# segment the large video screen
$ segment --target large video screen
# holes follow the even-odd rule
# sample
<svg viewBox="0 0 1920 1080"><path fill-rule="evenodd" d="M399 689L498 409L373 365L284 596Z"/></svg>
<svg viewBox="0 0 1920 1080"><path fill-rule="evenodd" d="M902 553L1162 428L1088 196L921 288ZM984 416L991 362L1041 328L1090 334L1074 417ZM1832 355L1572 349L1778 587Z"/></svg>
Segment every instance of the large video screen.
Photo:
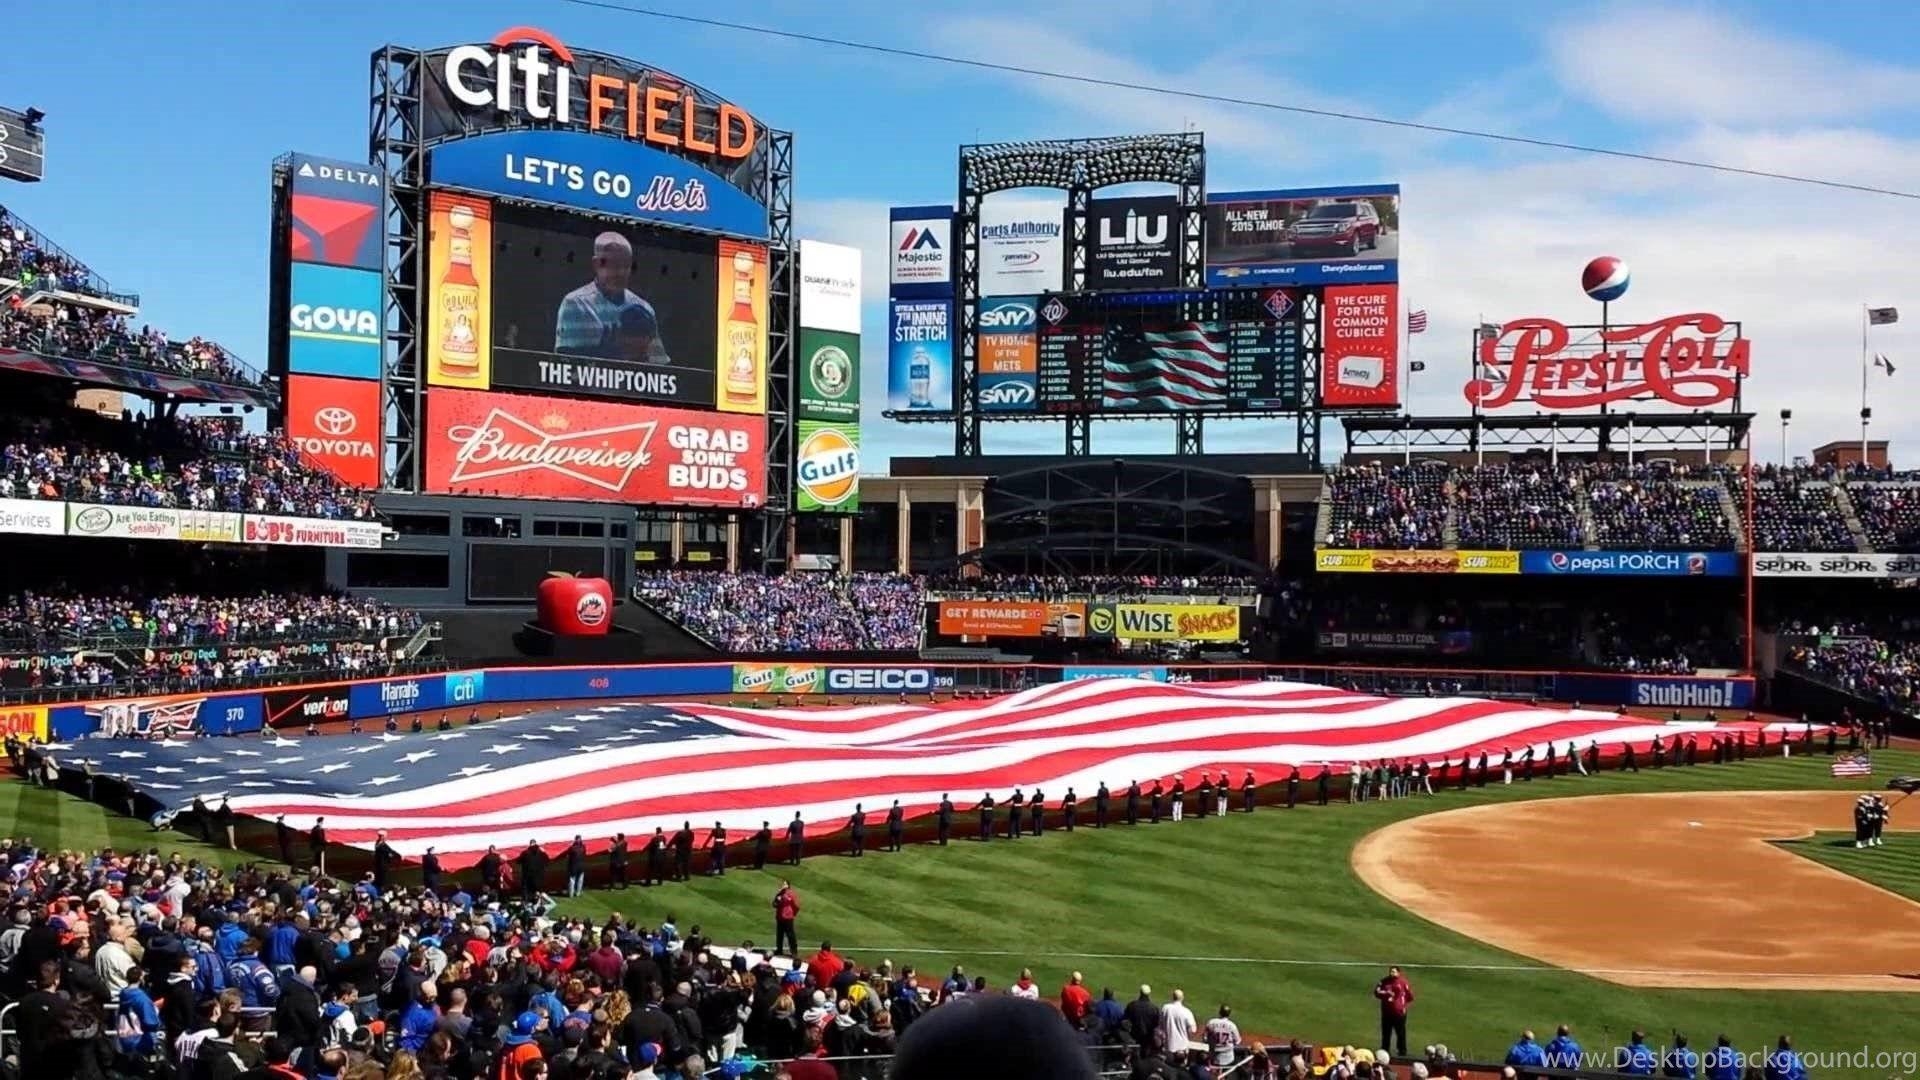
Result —
<svg viewBox="0 0 1920 1080"><path fill-rule="evenodd" d="M1039 298L1037 348L1037 410L1054 413L1151 413L1292 410L1302 401L1299 305L1290 289L1271 289L1193 294L1043 296Z"/></svg>
<svg viewBox="0 0 1920 1080"><path fill-rule="evenodd" d="M492 385L550 394L670 403L686 407L713 408L725 404L716 398L719 302L723 286L719 242L714 237L629 224L615 224L563 212L499 203L492 210ZM749 403L758 393L758 386L738 392Z"/></svg>

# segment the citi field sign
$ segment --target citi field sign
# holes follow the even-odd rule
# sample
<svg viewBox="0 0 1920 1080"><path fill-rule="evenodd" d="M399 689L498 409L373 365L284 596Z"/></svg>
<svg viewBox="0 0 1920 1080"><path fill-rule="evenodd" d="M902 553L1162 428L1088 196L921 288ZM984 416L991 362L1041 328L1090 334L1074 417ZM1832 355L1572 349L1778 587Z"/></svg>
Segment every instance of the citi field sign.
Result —
<svg viewBox="0 0 1920 1080"><path fill-rule="evenodd" d="M438 56L437 68L450 103L513 120L619 136L725 164L740 163L753 155L761 138L760 126L745 110L705 93L671 75L620 59L571 49L546 30L518 25L495 35L489 43L453 47Z"/></svg>

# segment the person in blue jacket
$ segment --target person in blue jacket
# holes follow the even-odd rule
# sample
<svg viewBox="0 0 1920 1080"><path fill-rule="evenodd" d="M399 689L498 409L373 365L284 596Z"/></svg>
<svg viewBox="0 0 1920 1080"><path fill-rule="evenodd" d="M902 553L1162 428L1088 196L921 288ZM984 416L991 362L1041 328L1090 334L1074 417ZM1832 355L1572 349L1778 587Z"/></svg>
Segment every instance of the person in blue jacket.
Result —
<svg viewBox="0 0 1920 1080"><path fill-rule="evenodd" d="M145 969L136 967L129 974L130 982L121 990L118 1000L116 1018L116 1030L118 1045L122 1054L144 1061L152 1058L157 1051L162 1034L162 1023L157 1006L146 989Z"/></svg>
<svg viewBox="0 0 1920 1080"><path fill-rule="evenodd" d="M1520 1038L1508 1051L1504 1064L1519 1069L1542 1068L1546 1066L1546 1055L1535 1039L1534 1031L1528 1030L1522 1033Z"/></svg>
<svg viewBox="0 0 1920 1080"><path fill-rule="evenodd" d="M250 939L248 932L231 916L226 916L215 933L214 950L223 964L229 965L238 958L240 943Z"/></svg>
<svg viewBox="0 0 1920 1080"><path fill-rule="evenodd" d="M1570 1026L1562 1023L1558 1028L1556 1036L1545 1048L1548 1067L1567 1069L1580 1069L1583 1052L1578 1042L1572 1037Z"/></svg>
<svg viewBox="0 0 1920 1080"><path fill-rule="evenodd" d="M237 957L229 964L227 973L229 985L238 989L241 995L243 1006L255 1008L271 1008L277 1004L280 994L278 982L273 972L258 956L259 947L257 942L249 938L240 945Z"/></svg>
<svg viewBox="0 0 1920 1080"><path fill-rule="evenodd" d="M1808 1074L1800 1057L1792 1048L1791 1039L1786 1035L1781 1035L1778 1040L1776 1048L1766 1059L1764 1073L1766 1080L1807 1080Z"/></svg>
<svg viewBox="0 0 1920 1080"><path fill-rule="evenodd" d="M1662 1075L1679 1080L1699 1080L1699 1055L1690 1049L1686 1037L1678 1032L1674 1032L1674 1046L1666 1053L1662 1068Z"/></svg>
<svg viewBox="0 0 1920 1080"><path fill-rule="evenodd" d="M399 1048L417 1055L424 1047L437 1026L440 1016L436 1003L437 997L437 986L430 980L421 983L418 992L401 1017L400 1032L397 1042Z"/></svg>
<svg viewBox="0 0 1920 1080"><path fill-rule="evenodd" d="M1740 1080L1742 1073L1739 1054L1732 1046L1729 1037L1723 1033L1718 1036L1715 1048L1706 1055L1704 1061L1707 1080Z"/></svg>
<svg viewBox="0 0 1920 1080"><path fill-rule="evenodd" d="M1651 1076L1656 1072L1657 1060L1655 1053L1645 1043L1645 1033L1636 1029L1631 1035L1629 1045L1618 1050L1619 1072L1629 1075Z"/></svg>

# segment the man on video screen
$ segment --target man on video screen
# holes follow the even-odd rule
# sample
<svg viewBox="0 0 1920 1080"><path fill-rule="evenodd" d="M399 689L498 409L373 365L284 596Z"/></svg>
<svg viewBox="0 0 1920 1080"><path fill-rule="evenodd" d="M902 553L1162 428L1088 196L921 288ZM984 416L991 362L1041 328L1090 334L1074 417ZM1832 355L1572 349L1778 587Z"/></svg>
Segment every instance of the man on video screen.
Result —
<svg viewBox="0 0 1920 1080"><path fill-rule="evenodd" d="M607 231L596 236L593 248L594 281L569 292L560 303L556 318L555 351L565 354L654 363L670 363L653 306L628 289L635 257L630 242L618 232Z"/></svg>

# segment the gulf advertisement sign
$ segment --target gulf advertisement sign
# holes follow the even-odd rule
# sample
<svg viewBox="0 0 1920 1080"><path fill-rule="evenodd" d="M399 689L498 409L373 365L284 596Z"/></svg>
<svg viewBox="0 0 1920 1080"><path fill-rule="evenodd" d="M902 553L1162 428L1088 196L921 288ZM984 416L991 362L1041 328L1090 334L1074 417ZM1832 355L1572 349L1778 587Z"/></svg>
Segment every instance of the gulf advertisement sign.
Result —
<svg viewBox="0 0 1920 1080"><path fill-rule="evenodd" d="M610 402L438 389L429 394L426 411L426 488L437 493L753 509L765 498L766 421L764 417L672 409Z"/></svg>
<svg viewBox="0 0 1920 1080"><path fill-rule="evenodd" d="M352 485L368 488L377 487L381 481L382 431L381 387L378 381L293 374L288 376L284 415L285 433L306 459Z"/></svg>
<svg viewBox="0 0 1920 1080"><path fill-rule="evenodd" d="M1321 405L1327 408L1397 409L1400 401L1398 285L1389 284L1358 286L1331 286L1323 289L1322 332Z"/></svg>
<svg viewBox="0 0 1920 1080"><path fill-rule="evenodd" d="M850 513L859 510L860 432L858 425L803 420L797 422L795 467L796 508L803 512L829 511Z"/></svg>

